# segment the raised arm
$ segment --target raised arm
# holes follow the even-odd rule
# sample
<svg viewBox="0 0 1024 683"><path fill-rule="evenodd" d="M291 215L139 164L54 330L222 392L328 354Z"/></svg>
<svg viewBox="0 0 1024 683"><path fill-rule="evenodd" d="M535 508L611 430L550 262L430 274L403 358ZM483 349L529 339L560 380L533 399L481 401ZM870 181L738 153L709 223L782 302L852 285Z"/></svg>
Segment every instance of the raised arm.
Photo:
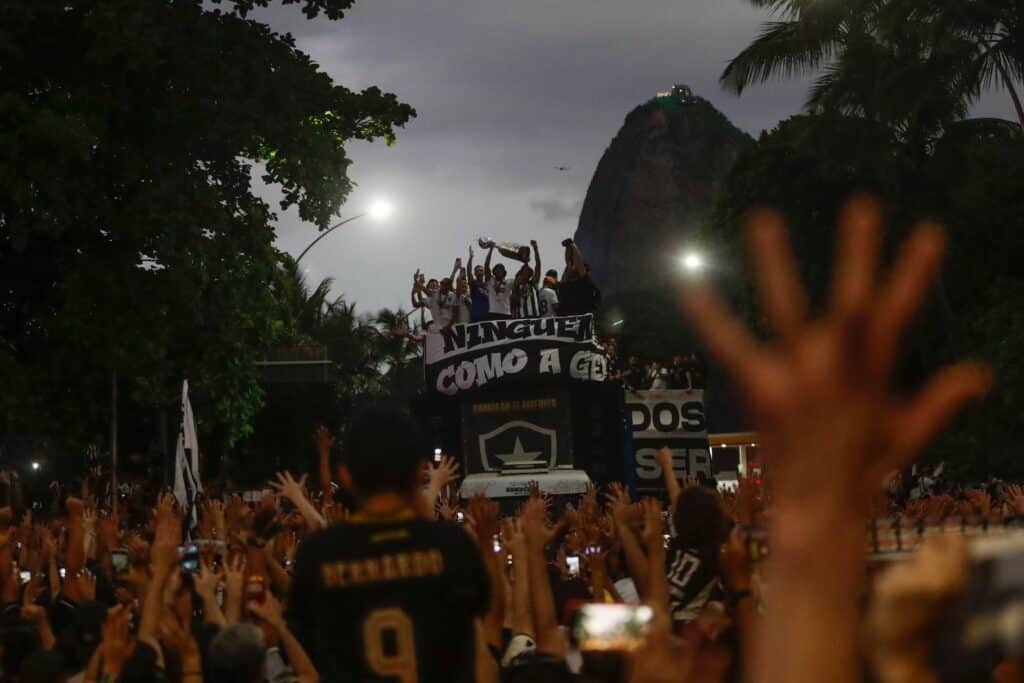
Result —
<svg viewBox="0 0 1024 683"><path fill-rule="evenodd" d="M575 242L571 242L568 247L571 251L572 257L572 266L578 276L583 277L586 273L585 262L582 253Z"/></svg>
<svg viewBox="0 0 1024 683"><path fill-rule="evenodd" d="M488 250L487 255L485 259L484 269L485 273L485 280L490 280L492 276L490 268L491 261L494 249L493 244Z"/></svg>
<svg viewBox="0 0 1024 683"><path fill-rule="evenodd" d="M420 273L418 268L414 276L413 285L410 296L411 304L414 308L421 308L425 305L422 300L422 287L419 279Z"/></svg>
<svg viewBox="0 0 1024 683"><path fill-rule="evenodd" d="M536 289L540 286L541 278L541 262L537 240L531 240L530 244L533 250L534 258L533 281L533 285Z"/></svg>
<svg viewBox="0 0 1024 683"><path fill-rule="evenodd" d="M670 508L674 508L681 492L681 488L674 472L672 456L671 450L667 447L662 447L656 454L657 462L661 465L663 472L663 476L670 504Z"/></svg>
<svg viewBox="0 0 1024 683"><path fill-rule="evenodd" d="M476 282L475 278L473 274L473 266L474 252L471 244L469 248L468 258L466 266L467 277L469 282Z"/></svg>
<svg viewBox="0 0 1024 683"><path fill-rule="evenodd" d="M461 268L461 257L455 259L455 261L453 265L453 269L449 278L453 284L453 289L457 274Z"/></svg>
<svg viewBox="0 0 1024 683"><path fill-rule="evenodd" d="M319 425L314 434L314 440L316 444L318 453L318 465L321 490L324 496L332 495L331 486L332 480L330 464L330 456L331 450L335 442L335 438L325 426Z"/></svg>

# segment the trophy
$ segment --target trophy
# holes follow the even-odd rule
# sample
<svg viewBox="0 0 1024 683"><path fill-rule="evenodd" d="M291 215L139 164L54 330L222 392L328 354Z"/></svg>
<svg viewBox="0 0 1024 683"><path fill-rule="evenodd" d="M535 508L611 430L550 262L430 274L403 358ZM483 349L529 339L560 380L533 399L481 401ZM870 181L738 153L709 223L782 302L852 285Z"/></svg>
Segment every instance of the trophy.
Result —
<svg viewBox="0 0 1024 683"><path fill-rule="evenodd" d="M478 240L480 248L486 250L494 247L503 255L508 258L527 263L529 262L531 247L509 242L496 242L483 237Z"/></svg>

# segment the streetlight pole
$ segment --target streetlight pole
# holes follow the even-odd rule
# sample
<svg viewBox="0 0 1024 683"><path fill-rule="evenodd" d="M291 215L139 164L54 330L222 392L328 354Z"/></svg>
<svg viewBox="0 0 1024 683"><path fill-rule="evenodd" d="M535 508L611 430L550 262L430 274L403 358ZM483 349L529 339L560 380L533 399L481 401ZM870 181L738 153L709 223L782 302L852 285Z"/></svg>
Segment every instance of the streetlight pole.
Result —
<svg viewBox="0 0 1024 683"><path fill-rule="evenodd" d="M321 240L335 230L342 226L366 215L366 213L361 213L341 221L324 231L305 248L296 259L296 267L308 251Z"/></svg>

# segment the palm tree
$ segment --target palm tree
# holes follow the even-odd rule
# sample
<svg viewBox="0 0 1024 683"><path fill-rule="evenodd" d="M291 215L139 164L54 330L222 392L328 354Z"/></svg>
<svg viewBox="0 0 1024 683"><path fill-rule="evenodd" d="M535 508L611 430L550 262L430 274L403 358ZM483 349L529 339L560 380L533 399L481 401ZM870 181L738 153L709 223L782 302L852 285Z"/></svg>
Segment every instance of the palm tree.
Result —
<svg viewBox="0 0 1024 683"><path fill-rule="evenodd" d="M752 4L773 11L780 19L766 23L757 38L730 62L720 78L723 86L738 94L751 85L782 77L819 74L807 102L808 110L828 109L868 117L904 130L932 133L963 117L986 89L1001 86L1008 91L1024 131L1024 113L1016 86L1024 76L1024 0L793 0L751 0Z"/></svg>

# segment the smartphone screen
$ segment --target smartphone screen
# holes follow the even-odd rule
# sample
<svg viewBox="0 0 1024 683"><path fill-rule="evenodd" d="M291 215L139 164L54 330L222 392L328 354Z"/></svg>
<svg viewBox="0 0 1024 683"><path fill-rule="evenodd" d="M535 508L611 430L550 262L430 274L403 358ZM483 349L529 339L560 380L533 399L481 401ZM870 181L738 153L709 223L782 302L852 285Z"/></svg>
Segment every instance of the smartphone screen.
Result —
<svg viewBox="0 0 1024 683"><path fill-rule="evenodd" d="M59 575L61 579L67 578L66 577L66 568L62 567L60 567L58 571L59 571Z"/></svg>
<svg viewBox="0 0 1024 683"><path fill-rule="evenodd" d="M578 577L580 572L580 558L576 555L566 556L566 565L569 576Z"/></svg>
<svg viewBox="0 0 1024 683"><path fill-rule="evenodd" d="M493 543L492 542L493 548L493 552L497 553L501 551L502 547L500 541L500 536L497 534L495 534L492 539Z"/></svg>
<svg viewBox="0 0 1024 683"><path fill-rule="evenodd" d="M23 570L19 572L19 579L21 583L28 583L31 579L31 572Z"/></svg>
<svg viewBox="0 0 1024 683"><path fill-rule="evenodd" d="M182 571L189 573L194 573L199 571L199 551L197 546L193 544L192 545L180 547L178 551L182 553L180 563Z"/></svg>
<svg viewBox="0 0 1024 683"><path fill-rule="evenodd" d="M575 624L575 635L581 651L618 652L626 652L636 650L641 644L653 617L653 609L644 605L606 604L586 604L578 611Z"/></svg>
<svg viewBox="0 0 1024 683"><path fill-rule="evenodd" d="M128 550L124 548L117 548L110 551L111 555L111 559L112 569L115 576L123 574L129 571L130 567L130 563Z"/></svg>

